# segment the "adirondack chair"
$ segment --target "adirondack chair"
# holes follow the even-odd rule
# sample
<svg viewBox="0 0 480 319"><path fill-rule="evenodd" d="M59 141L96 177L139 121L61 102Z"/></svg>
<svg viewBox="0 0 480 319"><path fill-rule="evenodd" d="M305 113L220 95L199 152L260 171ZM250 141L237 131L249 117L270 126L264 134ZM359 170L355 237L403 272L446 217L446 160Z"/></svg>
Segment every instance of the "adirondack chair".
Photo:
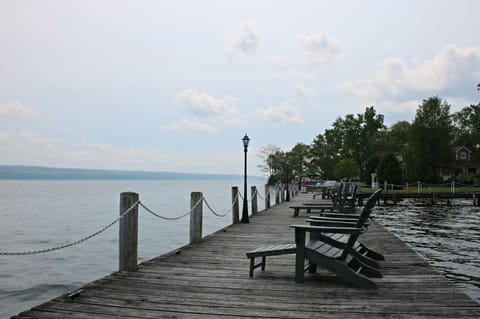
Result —
<svg viewBox="0 0 480 319"><path fill-rule="evenodd" d="M369 197L354 227L337 227L323 226L301 225L291 225L295 230L296 256L295 281L298 283L304 283L305 259L309 262L307 269L312 273L316 272L317 267L321 267L358 286L366 288L377 288L376 284L367 277L380 277L383 275L373 266L367 264L363 258L359 257L355 248L358 243L358 238L364 230L363 223L367 221L374 204L380 195L381 189L379 189ZM326 234L334 234L347 235L347 241L337 241L333 239L332 235L324 235ZM306 233L310 232L310 241L306 243Z"/></svg>
<svg viewBox="0 0 480 319"><path fill-rule="evenodd" d="M355 204L357 188L357 185L351 184L342 183L337 191L332 198L332 203L305 203L302 205L290 206L294 211L293 216L295 217L299 216L300 210L305 210L308 215L314 210L319 210L323 212L346 213L353 213L355 210Z"/></svg>

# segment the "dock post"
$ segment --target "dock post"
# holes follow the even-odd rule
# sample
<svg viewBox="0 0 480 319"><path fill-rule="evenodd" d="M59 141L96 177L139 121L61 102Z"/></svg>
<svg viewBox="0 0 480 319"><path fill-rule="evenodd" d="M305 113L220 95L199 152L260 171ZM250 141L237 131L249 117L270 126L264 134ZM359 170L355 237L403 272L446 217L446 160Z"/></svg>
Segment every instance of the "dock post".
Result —
<svg viewBox="0 0 480 319"><path fill-rule="evenodd" d="M238 187L234 186L232 188L232 224L238 224L239 222L239 202L238 191Z"/></svg>
<svg viewBox="0 0 480 319"><path fill-rule="evenodd" d="M265 185L265 210L270 209L270 195L269 186L267 185Z"/></svg>
<svg viewBox="0 0 480 319"><path fill-rule="evenodd" d="M138 247L138 205L120 219L119 228L119 271L136 271L137 267ZM138 201L139 197L138 193L128 192L124 192L120 194L120 215L122 215L125 211L129 209Z"/></svg>
<svg viewBox="0 0 480 319"><path fill-rule="evenodd" d="M191 203L190 208L191 206L190 219L190 243L199 242L202 238L202 230L203 208L202 202L203 200L203 194L200 192L191 192Z"/></svg>
<svg viewBox="0 0 480 319"><path fill-rule="evenodd" d="M257 191L256 186L251 186L251 206L252 216L256 214L257 214L258 210L257 193Z"/></svg>
<svg viewBox="0 0 480 319"><path fill-rule="evenodd" d="M275 205L278 205L280 202L280 187L276 187L275 192Z"/></svg>

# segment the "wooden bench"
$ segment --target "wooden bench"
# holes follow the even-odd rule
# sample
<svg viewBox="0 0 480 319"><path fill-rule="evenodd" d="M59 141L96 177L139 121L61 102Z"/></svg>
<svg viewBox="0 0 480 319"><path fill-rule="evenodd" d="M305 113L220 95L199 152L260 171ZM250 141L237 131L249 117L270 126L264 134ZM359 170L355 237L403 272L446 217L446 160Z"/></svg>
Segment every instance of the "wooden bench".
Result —
<svg viewBox="0 0 480 319"><path fill-rule="evenodd" d="M263 272L265 270L266 260L266 256L271 256L287 254L296 254L296 244L278 244L260 247L246 253L248 259L250 257L250 263L249 276L253 278L254 269L260 267ZM262 261L255 265L255 257L262 257Z"/></svg>
<svg viewBox="0 0 480 319"><path fill-rule="evenodd" d="M289 206L294 210L293 215L293 217L298 217L300 212L300 210L306 210L306 214L310 214L312 210L320 210L321 212L330 211L334 211L338 210L330 204L325 204L323 205L319 204L303 204L305 205L297 206Z"/></svg>

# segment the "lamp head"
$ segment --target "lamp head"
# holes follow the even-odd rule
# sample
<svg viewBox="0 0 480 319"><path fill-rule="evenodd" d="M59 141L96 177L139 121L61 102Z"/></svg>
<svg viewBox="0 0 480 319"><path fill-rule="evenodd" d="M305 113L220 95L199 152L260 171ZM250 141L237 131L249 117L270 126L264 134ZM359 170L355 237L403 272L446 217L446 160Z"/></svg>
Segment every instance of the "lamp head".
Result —
<svg viewBox="0 0 480 319"><path fill-rule="evenodd" d="M242 139L243 143L245 149L247 149L249 144L250 139L249 138L246 133L245 135Z"/></svg>

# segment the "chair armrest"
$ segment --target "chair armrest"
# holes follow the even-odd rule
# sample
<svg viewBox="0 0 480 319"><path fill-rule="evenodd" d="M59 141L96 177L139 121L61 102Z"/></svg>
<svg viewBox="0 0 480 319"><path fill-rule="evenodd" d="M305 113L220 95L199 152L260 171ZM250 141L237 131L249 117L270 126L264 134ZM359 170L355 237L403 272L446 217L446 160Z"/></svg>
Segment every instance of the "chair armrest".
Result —
<svg viewBox="0 0 480 319"><path fill-rule="evenodd" d="M331 220L317 220L307 219L306 221L310 223L310 225L315 226L334 227L356 227L356 223L354 222L343 221Z"/></svg>
<svg viewBox="0 0 480 319"><path fill-rule="evenodd" d="M302 230L306 232L330 233L347 234L360 234L364 231L363 230L362 228L350 227L335 227L319 226L299 225L293 224L295 225L290 225L290 228L293 228L297 230Z"/></svg>
<svg viewBox="0 0 480 319"><path fill-rule="evenodd" d="M307 221L311 221L328 222L330 221L335 222L333 221L339 222L354 223L358 223L358 218L337 217L323 216L308 216Z"/></svg>

